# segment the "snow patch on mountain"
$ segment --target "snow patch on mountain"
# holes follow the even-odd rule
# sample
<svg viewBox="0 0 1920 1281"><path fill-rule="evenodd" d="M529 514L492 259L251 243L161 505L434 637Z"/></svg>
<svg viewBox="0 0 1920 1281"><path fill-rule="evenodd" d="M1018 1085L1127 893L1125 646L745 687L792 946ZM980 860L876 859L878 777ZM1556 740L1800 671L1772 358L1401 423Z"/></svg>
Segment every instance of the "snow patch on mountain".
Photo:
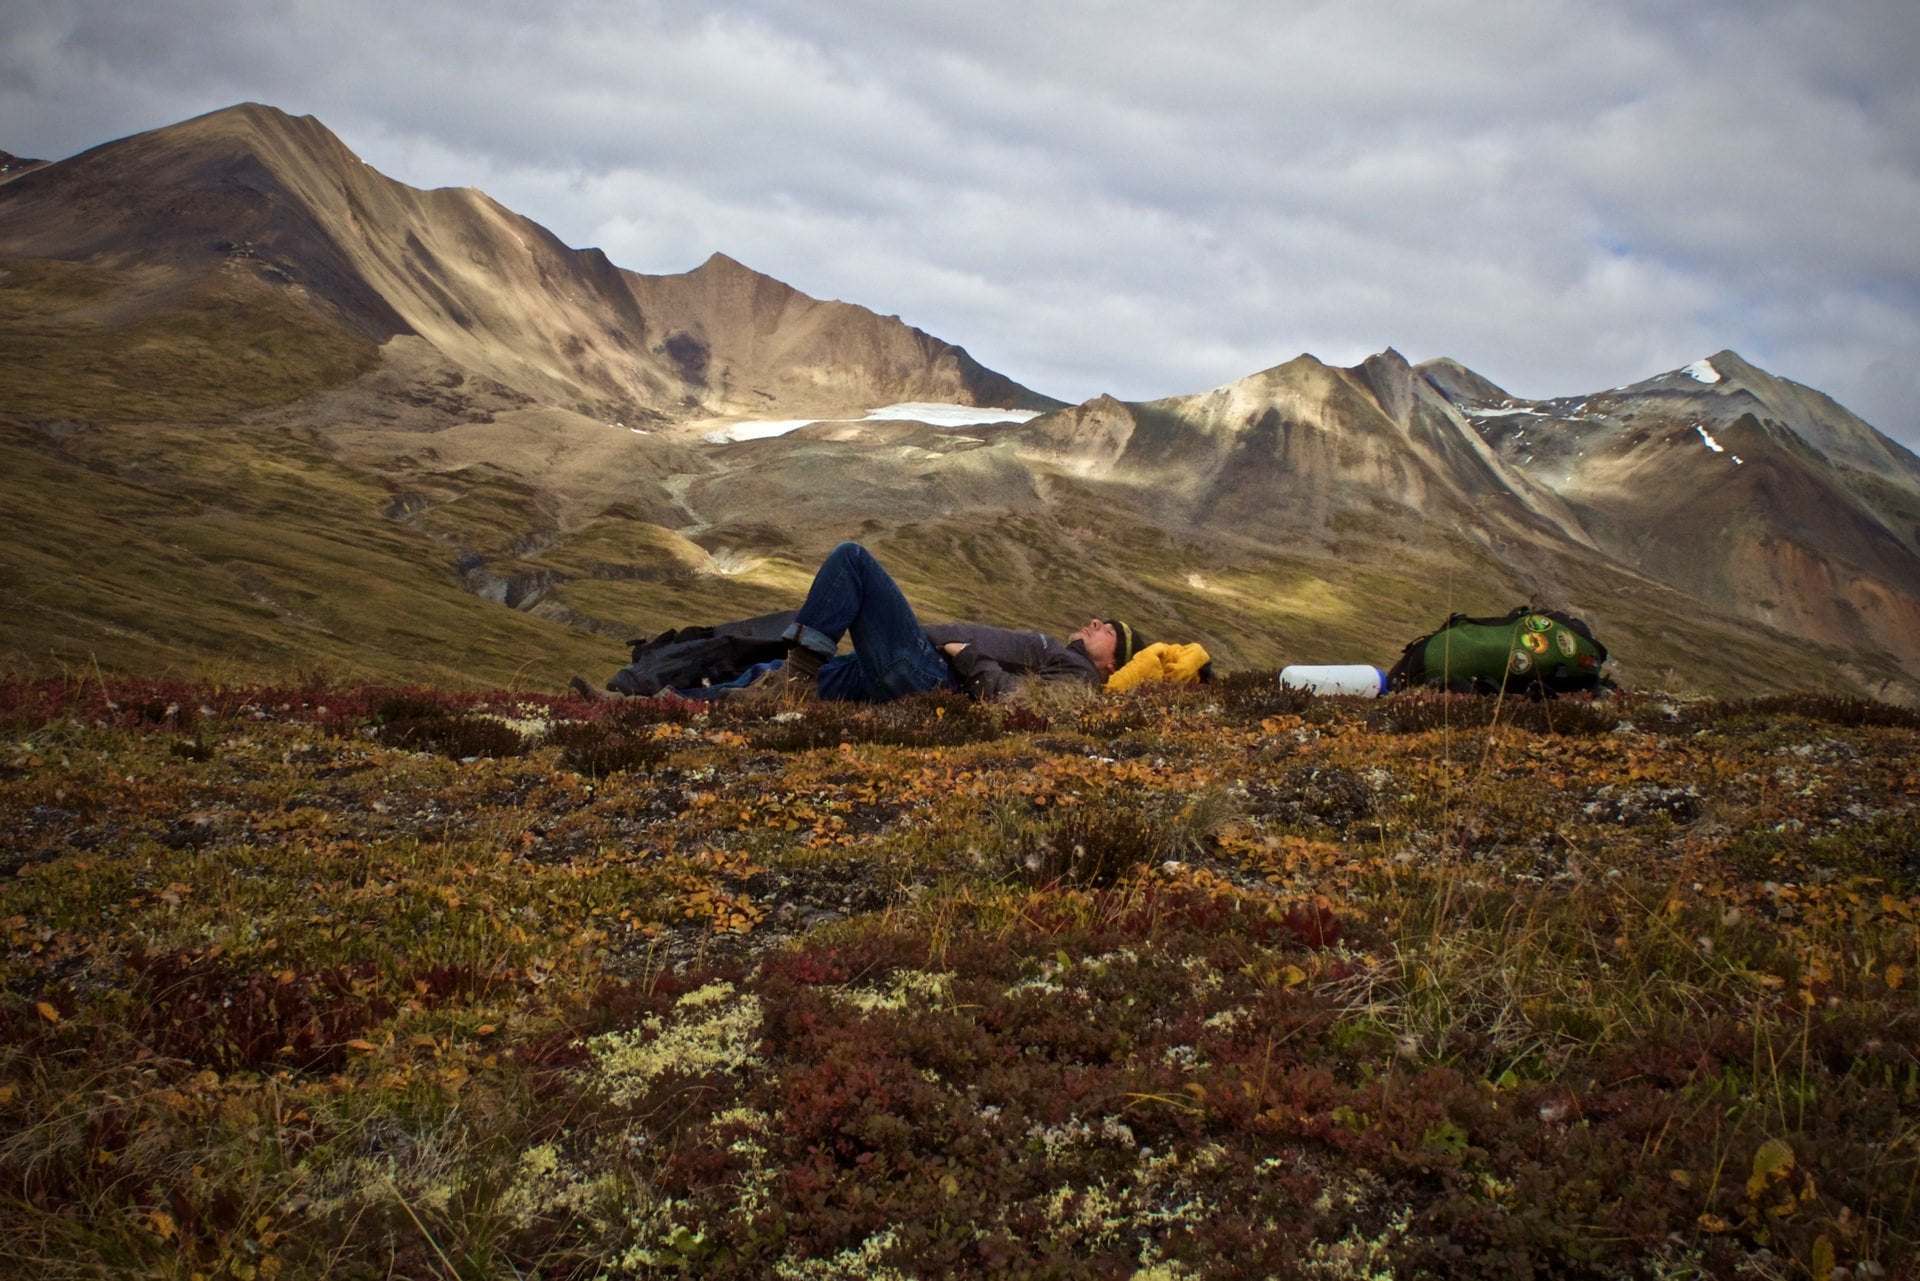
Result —
<svg viewBox="0 0 1920 1281"><path fill-rule="evenodd" d="M912 421L943 428L961 427L992 423L1022 423L1039 416L1040 411L981 407L939 402L900 402L871 410L858 419L775 419L743 421L703 434L702 440L716 445L777 437L819 422L844 423L878 421Z"/></svg>
<svg viewBox="0 0 1920 1281"><path fill-rule="evenodd" d="M1706 384L1713 384L1721 381L1721 375L1709 359L1701 359L1685 367L1683 372L1697 381Z"/></svg>

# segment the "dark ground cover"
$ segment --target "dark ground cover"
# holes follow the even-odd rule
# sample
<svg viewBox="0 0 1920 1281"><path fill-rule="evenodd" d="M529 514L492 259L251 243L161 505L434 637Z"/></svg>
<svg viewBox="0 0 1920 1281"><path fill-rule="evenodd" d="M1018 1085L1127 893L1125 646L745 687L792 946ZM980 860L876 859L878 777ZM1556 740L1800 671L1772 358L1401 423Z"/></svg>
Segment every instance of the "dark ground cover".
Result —
<svg viewBox="0 0 1920 1281"><path fill-rule="evenodd" d="M19 1276L295 1276L1804 1277L1912 1275L1919 1171L1920 717L1893 707L1820 697L1690 705L1643 698L1519 705L1426 696L1321 700L1256 681L989 708L937 696L882 708L607 705L421 689L37 682L0 687L0 1260Z"/></svg>

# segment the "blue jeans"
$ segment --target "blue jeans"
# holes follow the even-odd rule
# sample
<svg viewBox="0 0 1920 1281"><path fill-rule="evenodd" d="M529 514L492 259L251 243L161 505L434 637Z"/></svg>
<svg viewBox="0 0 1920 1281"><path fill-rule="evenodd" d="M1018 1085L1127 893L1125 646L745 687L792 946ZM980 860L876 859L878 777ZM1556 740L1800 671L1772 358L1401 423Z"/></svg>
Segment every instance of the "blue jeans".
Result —
<svg viewBox="0 0 1920 1281"><path fill-rule="evenodd" d="M933 690L959 688L948 661L931 643L900 589L872 554L856 542L843 542L828 555L817 572L805 601L785 638L827 658L817 684L821 699L881 702ZM853 654L835 657L840 638L851 633Z"/></svg>

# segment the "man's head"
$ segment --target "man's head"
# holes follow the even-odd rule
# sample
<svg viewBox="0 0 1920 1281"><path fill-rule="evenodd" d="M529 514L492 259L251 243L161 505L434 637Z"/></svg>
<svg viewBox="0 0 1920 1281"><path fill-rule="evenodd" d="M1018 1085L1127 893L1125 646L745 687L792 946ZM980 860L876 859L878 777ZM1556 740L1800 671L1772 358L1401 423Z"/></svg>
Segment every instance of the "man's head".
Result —
<svg viewBox="0 0 1920 1281"><path fill-rule="evenodd" d="M1145 644L1127 624L1119 620L1094 618L1070 637L1070 641L1078 641L1097 671L1104 677L1110 675L1129 661Z"/></svg>

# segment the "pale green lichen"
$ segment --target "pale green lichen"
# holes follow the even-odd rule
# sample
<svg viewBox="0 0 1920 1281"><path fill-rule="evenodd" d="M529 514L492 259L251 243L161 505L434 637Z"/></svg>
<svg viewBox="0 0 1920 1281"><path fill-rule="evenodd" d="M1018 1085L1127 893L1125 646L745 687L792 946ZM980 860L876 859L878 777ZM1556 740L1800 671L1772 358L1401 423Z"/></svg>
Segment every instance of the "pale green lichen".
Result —
<svg viewBox="0 0 1920 1281"><path fill-rule="evenodd" d="M727 1145L727 1151L744 1159L745 1168L735 1187L735 1214L749 1219L771 1203L772 1193L780 1178L780 1171L770 1159L767 1147L760 1140L769 1133L772 1120L767 1114L747 1107L735 1107L715 1115L708 1124L711 1130L736 1130L740 1132Z"/></svg>
<svg viewBox="0 0 1920 1281"><path fill-rule="evenodd" d="M907 1281L907 1274L881 1263L882 1258L896 1243L896 1231L887 1229L864 1240L856 1246L826 1258L802 1260L781 1260L773 1274L781 1281Z"/></svg>
<svg viewBox="0 0 1920 1281"><path fill-rule="evenodd" d="M601 1228L612 1222L606 1208L616 1203L625 1188L610 1174L591 1175L566 1161L555 1144L542 1144L522 1152L513 1180L497 1200L496 1209L514 1226L525 1230L544 1218L560 1218Z"/></svg>
<svg viewBox="0 0 1920 1281"><path fill-rule="evenodd" d="M693 1228L687 1221L696 1202L684 1199L641 1200L626 1207L624 1234L630 1244L610 1258L599 1280L654 1274L662 1269L697 1272L700 1263L722 1248L726 1226ZM732 1187L733 1199L725 1223L748 1221L770 1205L781 1171L770 1159L764 1140L774 1119L757 1109L736 1105L708 1117L702 1125L705 1141L742 1159L743 1171ZM694 1006L712 1005L718 999L706 994Z"/></svg>
<svg viewBox="0 0 1920 1281"><path fill-rule="evenodd" d="M510 714L506 712L481 712L477 718L491 720L504 725L526 738L533 740L544 738L553 727L550 709L528 704L515 705Z"/></svg>
<svg viewBox="0 0 1920 1281"><path fill-rule="evenodd" d="M1116 1198L1104 1182L1082 1188L1065 1185L1055 1188L1045 1202L1046 1221L1056 1229L1066 1229L1082 1235L1091 1242L1103 1244L1117 1240L1133 1219L1133 1208L1124 1197Z"/></svg>
<svg viewBox="0 0 1920 1281"><path fill-rule="evenodd" d="M1179 1266L1160 1262L1153 1240L1171 1225L1207 1222L1220 1212L1193 1185L1191 1174L1204 1172L1228 1157L1225 1149L1211 1143L1184 1159L1176 1152L1137 1147L1132 1129L1111 1116L1097 1127L1073 1120L1067 1126L1029 1130L1029 1140L1046 1145L1052 1155L1103 1140L1138 1152L1133 1172L1118 1179L1102 1178L1085 1185L1064 1183L1051 1189L1035 1204L1054 1233L1103 1244L1137 1243L1140 1263L1147 1275L1178 1276L1184 1273L1151 1270ZM1003 1227L1015 1206L999 1215Z"/></svg>
<svg viewBox="0 0 1920 1281"><path fill-rule="evenodd" d="M691 1203L683 1199L667 1199L631 1209L627 1226L636 1240L610 1261L607 1270L600 1274L599 1281L608 1281L614 1277L641 1275L651 1269L664 1268L685 1269L710 1255L715 1249L704 1230L696 1231L677 1221Z"/></svg>
<svg viewBox="0 0 1920 1281"><path fill-rule="evenodd" d="M767 1132L772 1119L766 1113L750 1107L736 1106L714 1114L708 1123L715 1128L726 1127L739 1128L753 1134L763 1134Z"/></svg>
<svg viewBox="0 0 1920 1281"><path fill-rule="evenodd" d="M1177 1261L1161 1261L1140 1267L1130 1276L1129 1281L1182 1281L1195 1275Z"/></svg>
<svg viewBox="0 0 1920 1281"><path fill-rule="evenodd" d="M715 982L684 994L676 1003L676 1009L694 1009L723 1002L733 996L735 990L733 984L726 982Z"/></svg>
<svg viewBox="0 0 1920 1281"><path fill-rule="evenodd" d="M894 974L886 986L879 990L844 990L840 998L863 1012L904 1009L912 1005L934 1005L947 1002L954 975L950 973L933 973L921 971L903 970Z"/></svg>
<svg viewBox="0 0 1920 1281"><path fill-rule="evenodd" d="M1203 1021L1203 1026L1210 1030L1227 1031L1248 1020L1250 1013L1243 1007L1233 1007L1216 1012Z"/></svg>
<svg viewBox="0 0 1920 1281"><path fill-rule="evenodd" d="M1211 958L1204 956L1191 956L1181 960L1181 967L1192 985L1192 991L1197 995L1206 995L1224 986L1224 978L1218 971Z"/></svg>
<svg viewBox="0 0 1920 1281"><path fill-rule="evenodd" d="M1120 948L1109 952L1084 958L1078 964L1078 968L1091 975L1099 975L1115 965L1132 965L1137 963L1139 959L1138 953L1132 948Z"/></svg>
<svg viewBox="0 0 1920 1281"><path fill-rule="evenodd" d="M731 983L717 981L682 995L668 1014L649 1017L637 1028L590 1038L586 1043L594 1059L590 1071L609 1100L617 1104L639 1100L657 1081L669 1076L741 1071L755 1061L763 1013L757 997L739 994ZM664 1268L683 1270L696 1267L720 1247L705 1227L696 1228L685 1222L693 1203L684 1200L666 1199L629 1205L624 1223L630 1245L609 1260L603 1278L637 1275ZM772 1121L763 1111L734 1105L701 1121L714 1141L744 1160L745 1169L735 1188L735 1211L749 1216L767 1203L778 1176L762 1141Z"/></svg>
<svg viewBox="0 0 1920 1281"><path fill-rule="evenodd" d="M737 997L732 983L717 982L683 995L669 1015L648 1017L637 1029L600 1035L587 1041L603 1088L613 1103L626 1103L642 1096L657 1080L670 1074L693 1075L717 1071L737 1071L753 1060L761 1021L761 1005L753 995Z"/></svg>
<svg viewBox="0 0 1920 1281"><path fill-rule="evenodd" d="M1391 1251L1408 1236L1412 1212L1410 1207L1401 1207L1378 1234L1369 1237L1356 1229L1336 1242L1316 1241L1311 1244L1302 1265L1302 1275L1327 1281L1397 1281ZM1372 1197L1381 1189L1377 1179L1357 1178L1351 1182L1325 1188L1315 1208L1325 1211L1335 1203L1353 1204Z"/></svg>

